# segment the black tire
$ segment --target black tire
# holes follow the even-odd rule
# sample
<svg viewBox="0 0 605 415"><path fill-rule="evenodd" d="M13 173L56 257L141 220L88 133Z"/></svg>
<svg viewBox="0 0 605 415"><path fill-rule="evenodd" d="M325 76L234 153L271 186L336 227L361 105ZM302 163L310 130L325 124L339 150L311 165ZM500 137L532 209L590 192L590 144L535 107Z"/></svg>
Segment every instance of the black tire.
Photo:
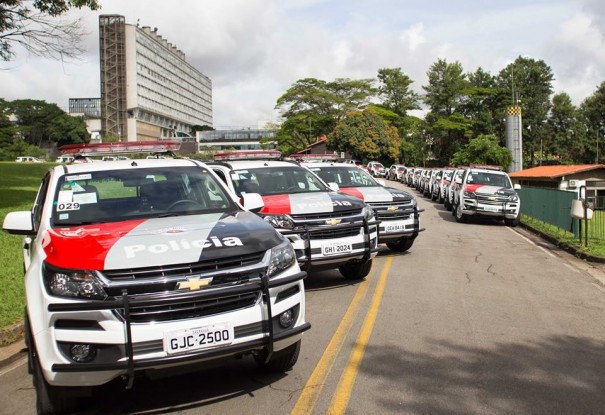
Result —
<svg viewBox="0 0 605 415"><path fill-rule="evenodd" d="M449 202L449 198L446 197L444 201L444 207L445 207L447 211L451 211L452 210L452 206Z"/></svg>
<svg viewBox="0 0 605 415"><path fill-rule="evenodd" d="M519 225L520 221L520 216L519 214L516 218L512 219L505 219L504 221L506 226L511 227L516 227Z"/></svg>
<svg viewBox="0 0 605 415"><path fill-rule="evenodd" d="M396 242L387 242L386 244L389 249L395 252L404 252L410 249L412 246L414 242L415 238L403 238Z"/></svg>
<svg viewBox="0 0 605 415"><path fill-rule="evenodd" d="M59 387L50 385L45 379L42 372L36 351L35 346L28 323L26 326L26 336L29 347L28 358L30 361L27 363L32 367L33 382L36 392L36 407L38 415L50 415L72 413L76 408L76 400L71 393L71 388L65 387Z"/></svg>
<svg viewBox="0 0 605 415"><path fill-rule="evenodd" d="M298 340L297 342L290 346L273 354L269 362L264 362L265 359L264 355L255 355L254 357L259 367L262 371L276 373L285 372L291 369L296 363L300 354L301 340Z"/></svg>
<svg viewBox="0 0 605 415"><path fill-rule="evenodd" d="M346 263L340 266L339 270L345 279L350 280L359 280L364 279L368 275L371 270L372 264L372 259L365 262L358 260L354 260Z"/></svg>
<svg viewBox="0 0 605 415"><path fill-rule="evenodd" d="M466 223L467 221L467 215L465 215L462 211L460 204L457 204L454 209L454 215L457 222L462 223Z"/></svg>

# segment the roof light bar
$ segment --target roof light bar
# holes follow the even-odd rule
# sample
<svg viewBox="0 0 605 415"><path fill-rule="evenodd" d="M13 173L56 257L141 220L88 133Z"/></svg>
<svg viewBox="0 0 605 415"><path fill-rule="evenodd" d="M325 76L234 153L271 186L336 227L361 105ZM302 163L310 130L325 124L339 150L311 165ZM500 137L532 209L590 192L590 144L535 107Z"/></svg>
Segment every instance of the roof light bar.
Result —
<svg viewBox="0 0 605 415"><path fill-rule="evenodd" d="M239 160L277 160L281 159L281 152L277 150L243 150L237 151L221 153L214 153L214 160L218 161Z"/></svg>
<svg viewBox="0 0 605 415"><path fill-rule="evenodd" d="M504 171L503 167L502 166L494 165L488 165L474 164L470 164L470 168L481 169L493 170Z"/></svg>
<svg viewBox="0 0 605 415"><path fill-rule="evenodd" d="M103 143L66 145L59 148L60 154L79 156L95 156L119 154L154 153L160 153L178 151L182 142L175 140L162 140L160 141L117 142Z"/></svg>
<svg viewBox="0 0 605 415"><path fill-rule="evenodd" d="M288 157L298 160L307 161L313 160L314 161L336 161L340 158L337 154L329 153L322 154L293 154Z"/></svg>

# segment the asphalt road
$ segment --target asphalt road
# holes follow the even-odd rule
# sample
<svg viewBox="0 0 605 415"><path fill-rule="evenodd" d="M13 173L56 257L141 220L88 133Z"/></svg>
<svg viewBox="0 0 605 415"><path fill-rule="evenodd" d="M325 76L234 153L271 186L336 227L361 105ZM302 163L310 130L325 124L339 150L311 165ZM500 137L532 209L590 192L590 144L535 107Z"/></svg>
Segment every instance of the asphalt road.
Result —
<svg viewBox="0 0 605 415"><path fill-rule="evenodd" d="M335 271L313 274L306 279L307 317L314 327L305 334L300 359L292 371L278 377L259 373L250 357L220 366L154 380L141 379L130 392L108 388L98 391L94 399L85 401L81 413L178 414L341 414L605 414L605 302L604 273L597 267L578 260L537 239L521 229L511 229L498 222L482 220L459 225L447 210L412 191L425 211L421 216L425 230L408 253L395 255L385 248L375 260L370 276L364 282L348 283ZM34 391L23 359L0 369L0 414L35 413Z"/></svg>

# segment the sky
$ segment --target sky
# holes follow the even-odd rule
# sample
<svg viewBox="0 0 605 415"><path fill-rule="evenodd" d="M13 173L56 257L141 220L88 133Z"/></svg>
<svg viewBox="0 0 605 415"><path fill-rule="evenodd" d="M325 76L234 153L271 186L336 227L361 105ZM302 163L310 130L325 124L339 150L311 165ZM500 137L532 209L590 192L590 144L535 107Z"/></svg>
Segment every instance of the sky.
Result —
<svg viewBox="0 0 605 415"><path fill-rule="evenodd" d="M577 106L605 80L605 3L601 0L474 0L193 0L99 0L102 9L94 12L87 9L69 12L67 18L81 18L88 35L81 40L86 52L78 61L62 62L39 58L19 49L17 58L9 62L0 62L0 99L38 99L53 103L67 111L69 98L100 97L99 70L98 17L102 14L119 14L125 16L127 23L159 28L157 33L184 52L188 62L212 80L214 128L255 127L263 121L279 122L279 113L275 108L276 101L298 80L309 77L329 81L339 78L376 78L380 68L399 68L414 81L411 88L422 95L427 71L439 58L451 63L459 61L465 72L474 72L479 67L495 75L520 56L544 61L553 70L555 93L566 92Z"/></svg>

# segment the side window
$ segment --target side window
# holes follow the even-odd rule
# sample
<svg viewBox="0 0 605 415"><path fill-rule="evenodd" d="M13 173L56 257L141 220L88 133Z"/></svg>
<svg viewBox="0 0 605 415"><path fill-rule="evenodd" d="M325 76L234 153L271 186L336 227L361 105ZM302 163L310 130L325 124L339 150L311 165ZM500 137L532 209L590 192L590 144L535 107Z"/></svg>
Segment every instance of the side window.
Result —
<svg viewBox="0 0 605 415"><path fill-rule="evenodd" d="M213 172L226 184L228 183L225 175L223 171L218 169L213 169Z"/></svg>
<svg viewBox="0 0 605 415"><path fill-rule="evenodd" d="M48 191L48 187L50 179L50 173L47 173L44 177L39 189L32 211L34 231L38 231L42 217L42 213L44 206L44 201L46 197Z"/></svg>

